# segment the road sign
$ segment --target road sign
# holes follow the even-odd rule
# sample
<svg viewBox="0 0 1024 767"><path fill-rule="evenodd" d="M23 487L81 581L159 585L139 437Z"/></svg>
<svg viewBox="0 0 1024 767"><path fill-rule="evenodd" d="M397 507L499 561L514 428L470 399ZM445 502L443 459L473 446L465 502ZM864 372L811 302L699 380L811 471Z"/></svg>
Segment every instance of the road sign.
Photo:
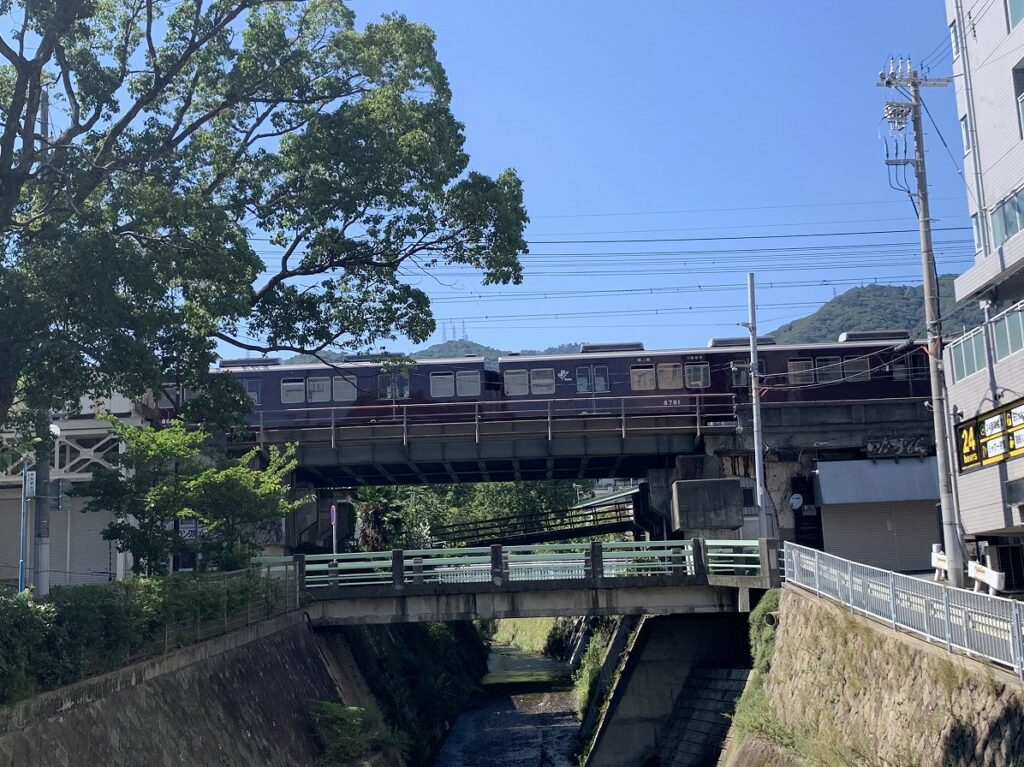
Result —
<svg viewBox="0 0 1024 767"><path fill-rule="evenodd" d="M25 486L24 493L27 498L33 498L36 494L37 483L36 480L36 471L27 471L25 474Z"/></svg>
<svg viewBox="0 0 1024 767"><path fill-rule="evenodd" d="M330 520L332 528L332 553L337 555L337 510L336 505L332 504L330 507Z"/></svg>
<svg viewBox="0 0 1024 767"><path fill-rule="evenodd" d="M335 527L337 523L337 512L336 505L331 504L330 509L330 524Z"/></svg>

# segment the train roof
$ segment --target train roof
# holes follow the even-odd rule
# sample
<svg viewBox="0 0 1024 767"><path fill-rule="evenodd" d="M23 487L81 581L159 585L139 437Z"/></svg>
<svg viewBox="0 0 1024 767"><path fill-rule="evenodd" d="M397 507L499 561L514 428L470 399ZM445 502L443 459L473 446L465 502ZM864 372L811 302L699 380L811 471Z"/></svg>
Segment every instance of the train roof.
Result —
<svg viewBox="0 0 1024 767"><path fill-rule="evenodd" d="M741 346L716 346L657 350L609 352L604 354L584 353L576 353L541 355L503 355L498 358L499 364L514 364L518 362L528 362L560 360L586 362L601 358L627 359L641 357L736 354L745 352L746 348ZM764 353L774 353L779 351L802 352L810 352L829 349L854 349L894 347L909 343L908 335L901 337L888 337L883 339L834 341L798 344L772 344L763 349Z"/></svg>
<svg viewBox="0 0 1024 767"><path fill-rule="evenodd" d="M376 369L391 361L397 362L396 366L405 366L402 356L389 359L371 360L364 359L339 361L331 364L314 362L283 364L271 362L266 364L261 360L252 360L251 364L244 364L239 360L232 360L230 365L219 367L218 371L253 373L258 372L321 371L329 371L337 369ZM467 356L463 357L440 358L417 360L409 358L410 367L450 366L457 364L483 364L485 360L483 356Z"/></svg>

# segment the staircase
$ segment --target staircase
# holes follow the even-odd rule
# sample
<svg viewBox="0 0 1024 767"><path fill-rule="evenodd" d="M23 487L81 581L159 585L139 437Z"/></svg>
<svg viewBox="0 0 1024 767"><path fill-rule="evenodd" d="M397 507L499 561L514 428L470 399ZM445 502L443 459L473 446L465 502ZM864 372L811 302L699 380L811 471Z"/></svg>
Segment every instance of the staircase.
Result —
<svg viewBox="0 0 1024 767"><path fill-rule="evenodd" d="M715 767L731 723L728 717L732 714L736 701L743 691L750 670L741 668L699 668L695 667L684 684L660 739L658 755L660 767Z"/></svg>

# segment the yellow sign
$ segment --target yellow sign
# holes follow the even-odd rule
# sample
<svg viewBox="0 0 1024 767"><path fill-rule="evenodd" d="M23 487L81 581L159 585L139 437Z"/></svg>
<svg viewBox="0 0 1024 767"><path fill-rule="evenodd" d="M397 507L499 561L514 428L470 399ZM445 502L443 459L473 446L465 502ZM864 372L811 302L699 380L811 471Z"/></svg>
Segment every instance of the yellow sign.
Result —
<svg viewBox="0 0 1024 767"><path fill-rule="evenodd" d="M1024 454L1024 398L958 424L956 430L958 449L958 462L960 472L995 464Z"/></svg>

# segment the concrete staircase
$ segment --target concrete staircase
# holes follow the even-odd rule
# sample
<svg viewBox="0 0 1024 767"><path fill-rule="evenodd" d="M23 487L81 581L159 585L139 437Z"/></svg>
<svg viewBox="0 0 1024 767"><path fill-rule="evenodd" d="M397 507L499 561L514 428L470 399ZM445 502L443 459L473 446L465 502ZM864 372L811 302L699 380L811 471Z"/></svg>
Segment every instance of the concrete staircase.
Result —
<svg viewBox="0 0 1024 767"><path fill-rule="evenodd" d="M665 725L658 743L658 764L662 767L715 767L731 722L728 716L732 714L736 702L743 690L750 670L741 668L706 668L694 667L676 700L672 713Z"/></svg>

